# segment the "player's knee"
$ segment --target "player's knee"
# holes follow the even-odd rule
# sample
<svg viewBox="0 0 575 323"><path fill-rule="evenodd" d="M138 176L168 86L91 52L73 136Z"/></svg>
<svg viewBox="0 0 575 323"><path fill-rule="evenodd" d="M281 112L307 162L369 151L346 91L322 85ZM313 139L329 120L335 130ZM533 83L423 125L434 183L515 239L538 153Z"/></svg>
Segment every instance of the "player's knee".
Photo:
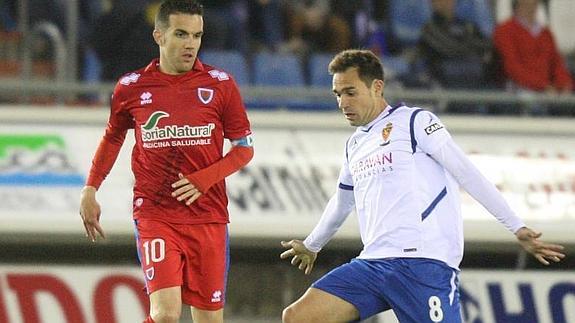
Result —
<svg viewBox="0 0 575 323"><path fill-rule="evenodd" d="M295 322L300 323L307 322L306 320L307 318L298 310L298 306L295 304L291 304L291 305L284 309L282 313L282 322L285 323L293 323Z"/></svg>
<svg viewBox="0 0 575 323"><path fill-rule="evenodd" d="M181 310L161 310L156 313L152 314L151 316L155 323L178 323L181 314Z"/></svg>

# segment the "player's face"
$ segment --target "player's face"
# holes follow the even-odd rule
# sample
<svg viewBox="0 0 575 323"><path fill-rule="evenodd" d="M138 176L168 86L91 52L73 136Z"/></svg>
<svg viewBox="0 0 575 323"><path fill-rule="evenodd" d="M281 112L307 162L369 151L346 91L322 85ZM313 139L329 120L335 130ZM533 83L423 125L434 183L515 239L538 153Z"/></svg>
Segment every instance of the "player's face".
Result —
<svg viewBox="0 0 575 323"><path fill-rule="evenodd" d="M352 126L363 126L375 119L382 111L386 107L381 105L382 99L383 81L375 79L369 87L361 80L358 74L357 68L348 68L345 72L339 73L335 73L333 77L333 93L336 95L339 109L342 111L345 117Z"/></svg>
<svg viewBox="0 0 575 323"><path fill-rule="evenodd" d="M203 19L201 15L178 14L173 14L169 16L169 25L165 30L154 30L154 38L160 49L160 69L167 74L181 74L190 71L193 67L198 51L200 47L203 34Z"/></svg>

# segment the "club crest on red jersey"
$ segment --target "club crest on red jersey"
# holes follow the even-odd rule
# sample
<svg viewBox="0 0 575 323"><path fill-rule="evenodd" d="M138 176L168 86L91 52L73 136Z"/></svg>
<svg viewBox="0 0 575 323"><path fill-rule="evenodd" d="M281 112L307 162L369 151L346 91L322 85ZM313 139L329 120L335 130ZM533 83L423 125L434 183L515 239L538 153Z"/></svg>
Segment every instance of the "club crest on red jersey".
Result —
<svg viewBox="0 0 575 323"><path fill-rule="evenodd" d="M198 97L202 103L207 104L211 102L213 98L214 91L213 89L203 88L198 88Z"/></svg>
<svg viewBox="0 0 575 323"><path fill-rule="evenodd" d="M148 280L152 280L154 278L155 272L154 267L152 267L145 270L146 277Z"/></svg>

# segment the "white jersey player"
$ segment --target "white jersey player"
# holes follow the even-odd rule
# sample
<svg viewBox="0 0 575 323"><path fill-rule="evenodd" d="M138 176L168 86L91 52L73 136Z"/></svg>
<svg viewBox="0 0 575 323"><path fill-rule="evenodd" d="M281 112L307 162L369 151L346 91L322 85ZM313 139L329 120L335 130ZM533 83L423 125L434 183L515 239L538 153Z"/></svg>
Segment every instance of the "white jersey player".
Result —
<svg viewBox="0 0 575 323"><path fill-rule="evenodd" d="M348 50L338 54L328 66L333 77L333 91L337 98L339 106L349 123L357 128L345 145L345 156L339 177L338 189L328 203L318 224L304 241L294 240L282 243L288 250L281 254L282 258L293 257L292 263L307 273L311 272L317 254L336 232L355 206L358 217L361 236L364 247L360 255L349 263L335 269L316 282L301 298L284 310L283 322L345 322L361 320L392 308L401 322L461 322L458 283L459 265L463 255L463 228L459 197L460 186L478 201L510 231L516 235L520 243L542 263L548 264L547 259L557 262L563 258L562 246L538 241L540 234L529 229L514 213L497 190L477 169L455 143L439 119L431 112L402 105L390 107L383 97L383 71L380 60L370 51Z"/></svg>

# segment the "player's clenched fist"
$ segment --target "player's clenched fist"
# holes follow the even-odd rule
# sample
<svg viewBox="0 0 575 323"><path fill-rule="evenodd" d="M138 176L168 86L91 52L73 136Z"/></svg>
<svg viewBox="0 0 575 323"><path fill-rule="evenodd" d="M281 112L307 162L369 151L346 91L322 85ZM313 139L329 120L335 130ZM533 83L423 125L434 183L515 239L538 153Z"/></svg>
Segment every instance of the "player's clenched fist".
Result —
<svg viewBox="0 0 575 323"><path fill-rule="evenodd" d="M317 257L317 253L311 251L306 248L302 241L298 240L292 240L288 242L283 241L281 242L282 246L289 249L283 252L280 256L281 259L286 259L292 256L291 264L298 267L301 271L302 269L306 275L311 273L315 261Z"/></svg>

